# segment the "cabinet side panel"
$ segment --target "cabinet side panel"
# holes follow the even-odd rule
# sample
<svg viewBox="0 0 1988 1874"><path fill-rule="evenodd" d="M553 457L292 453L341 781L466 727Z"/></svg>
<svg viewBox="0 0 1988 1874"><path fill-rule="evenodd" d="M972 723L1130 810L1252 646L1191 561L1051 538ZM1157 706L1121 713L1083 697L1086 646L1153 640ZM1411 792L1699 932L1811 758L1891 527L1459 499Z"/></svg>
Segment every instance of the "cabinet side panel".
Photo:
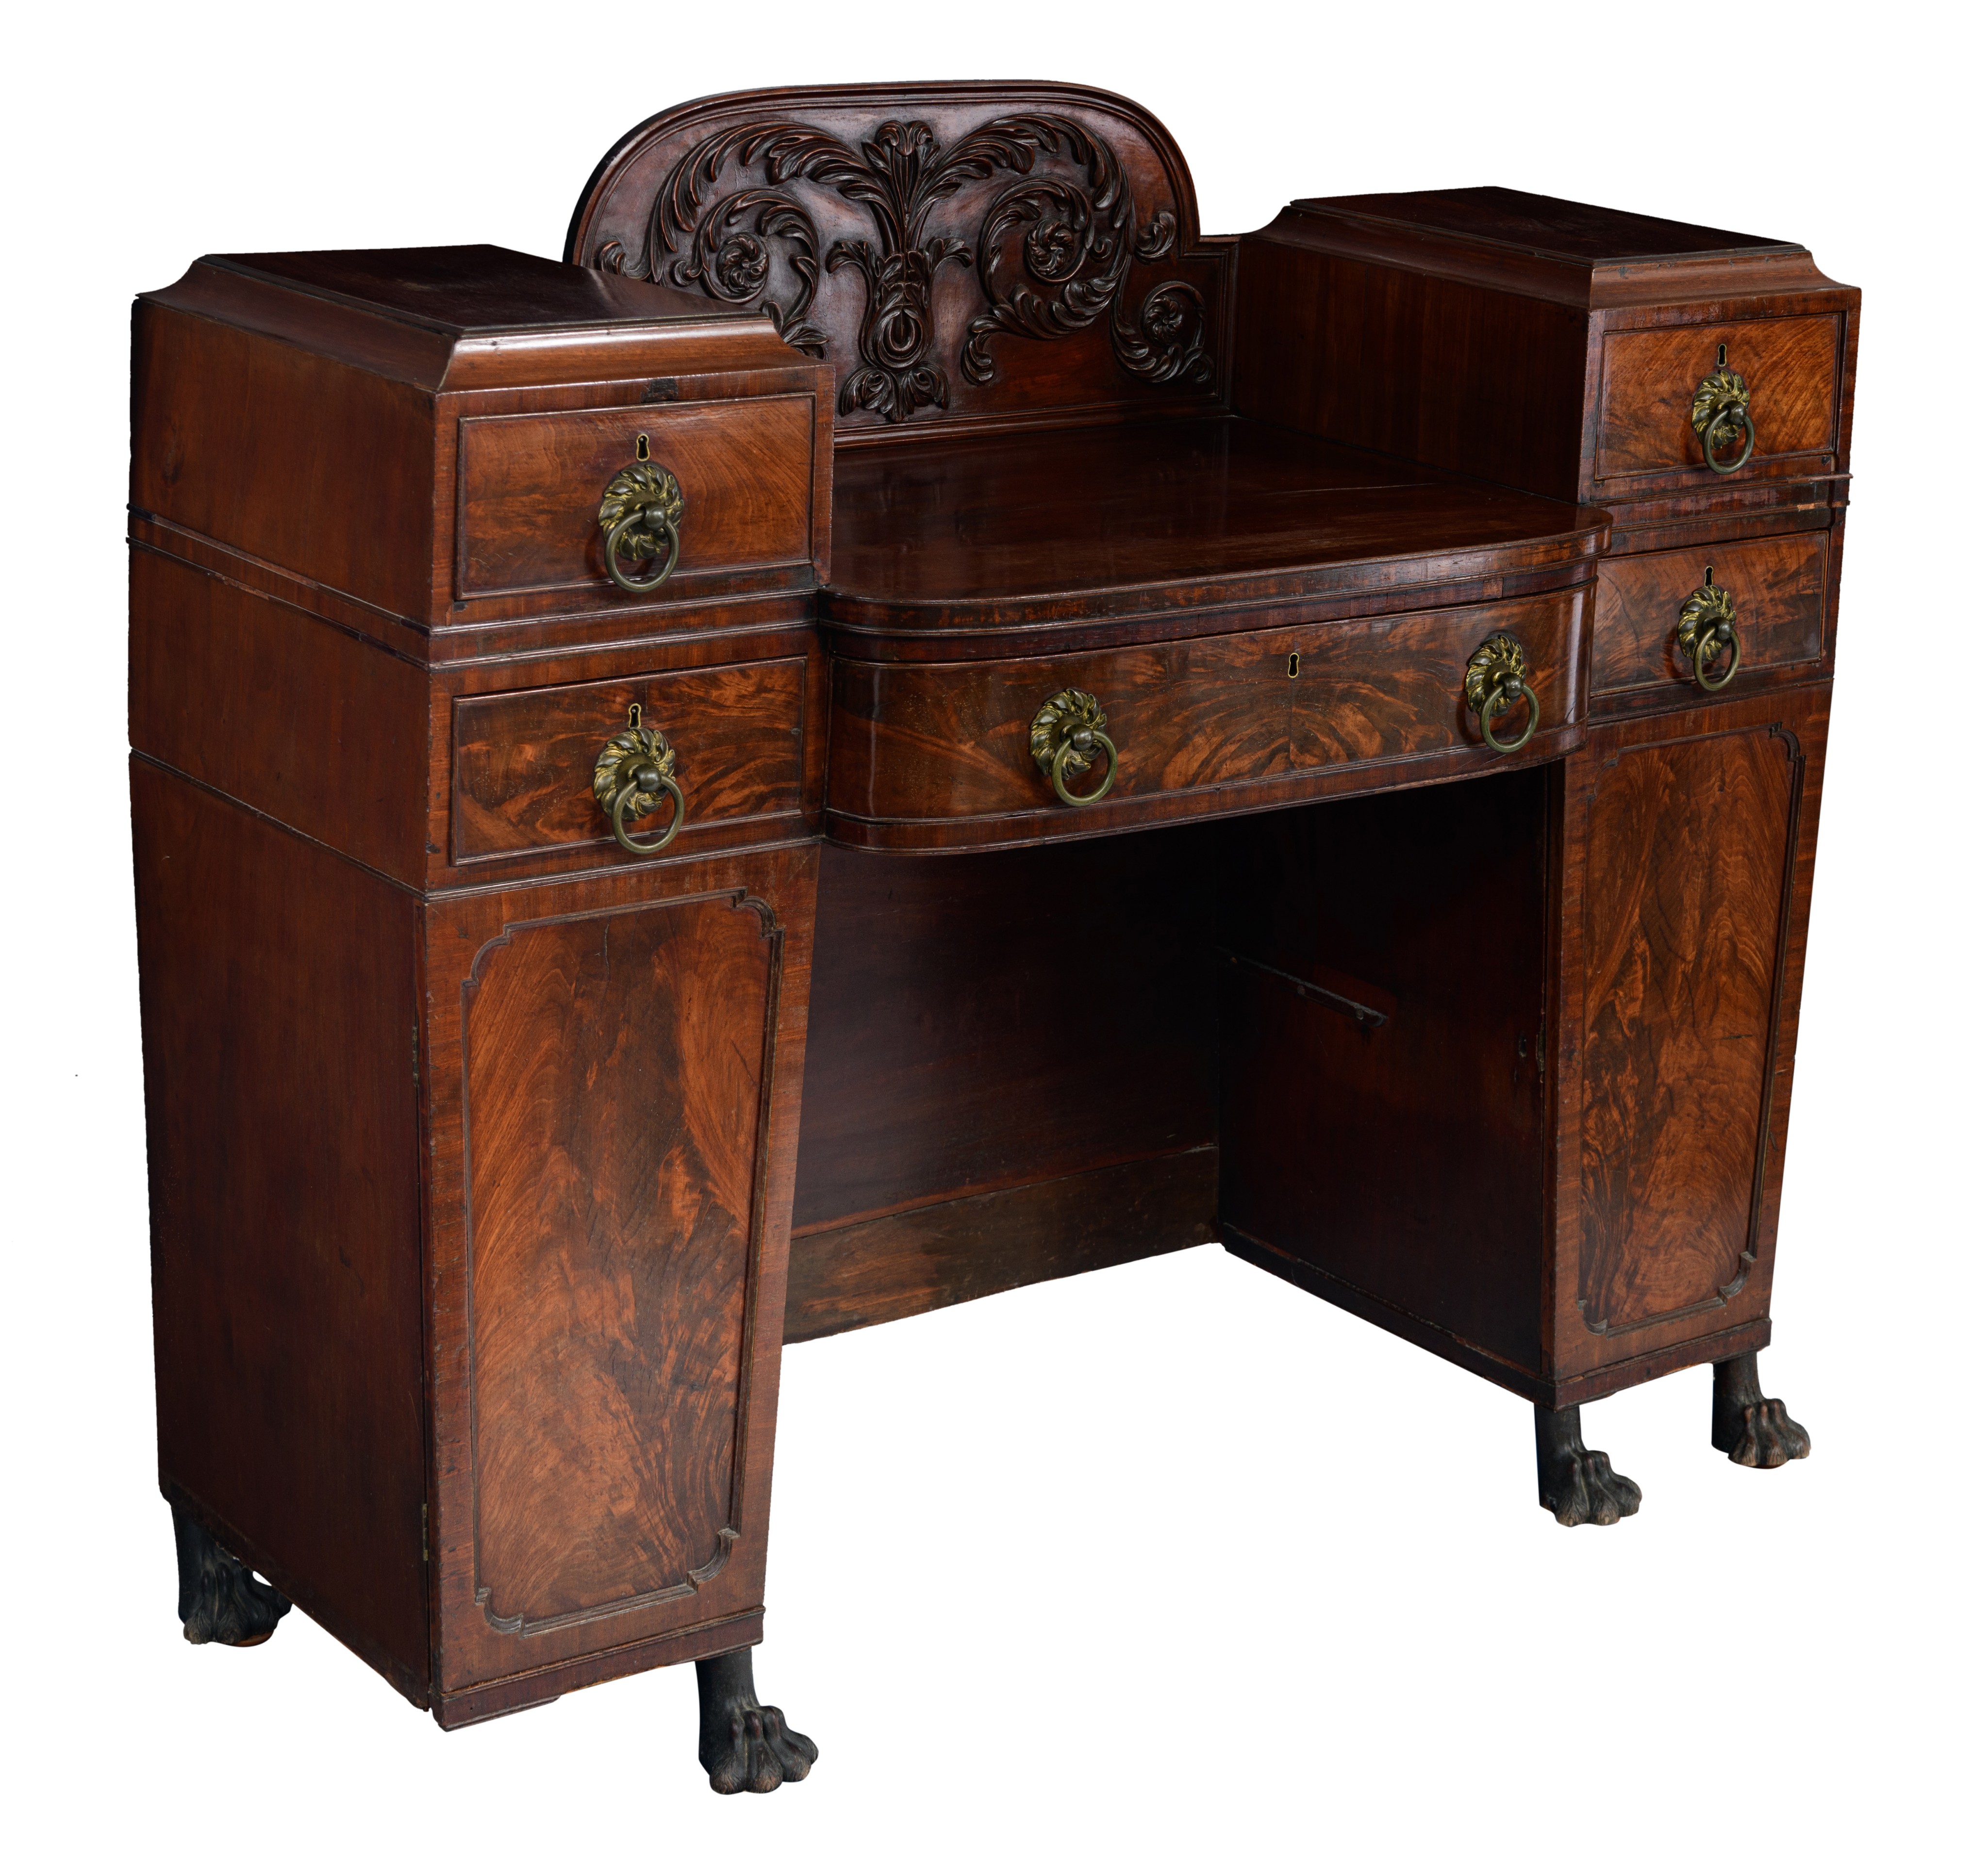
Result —
<svg viewBox="0 0 1988 1874"><path fill-rule="evenodd" d="M1235 397L1237 414L1564 500L1574 498L1578 477L1587 336L1586 316L1575 307L1251 236L1239 243Z"/></svg>
<svg viewBox="0 0 1988 1874"><path fill-rule="evenodd" d="M137 309L134 348L131 505L406 619L428 616L435 447L431 401L424 392L271 336L144 302Z"/></svg>
<svg viewBox="0 0 1988 1874"><path fill-rule="evenodd" d="M133 781L161 1480L212 1516L319 1621L416 1697L428 1683L418 1141L414 1079L414 915L412 900L357 867L137 758Z"/></svg>

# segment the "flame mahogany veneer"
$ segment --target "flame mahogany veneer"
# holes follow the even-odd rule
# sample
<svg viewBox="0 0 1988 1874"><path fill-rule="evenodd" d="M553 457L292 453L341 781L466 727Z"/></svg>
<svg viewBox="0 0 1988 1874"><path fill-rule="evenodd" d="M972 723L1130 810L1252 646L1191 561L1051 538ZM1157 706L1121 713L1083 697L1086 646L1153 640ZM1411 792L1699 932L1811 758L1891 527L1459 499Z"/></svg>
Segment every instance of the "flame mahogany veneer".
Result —
<svg viewBox="0 0 1988 1874"><path fill-rule="evenodd" d="M684 106L632 131L587 185L560 264L485 247L210 258L138 306L134 333L131 732L163 1487L178 1517L188 1635L256 1637L294 1600L450 1727L654 1664L701 1660L705 1763L718 1788L770 1787L813 1758L755 1693L782 1345L1212 1239L1534 1402L1543 1500L1565 1521L1613 1520L1639 1494L1579 1441L1579 1404L1686 1365L1716 1362L1720 1443L1758 1464L1807 1449L1753 1367L1764 1346L1834 646L1859 300L1794 245L1493 189L1299 201L1256 235L1205 237L1181 153L1137 106L1079 87L953 86L756 93ZM617 846L592 789L596 755L636 714L674 748L681 837L645 858ZM684 503L675 571L644 595L610 580L597 515L608 478L644 461L677 476ZM1104 799L1064 805L1030 752L1036 710L1068 689L1097 697L1117 764ZM1539 721L1523 749L1494 751L1463 689L1472 653L1502 633L1523 649ZM1679 613L1707 582L1729 596L1740 662L1724 688L1696 687ZM1708 467L1693 407L1722 369L1745 380L1752 454Z"/></svg>

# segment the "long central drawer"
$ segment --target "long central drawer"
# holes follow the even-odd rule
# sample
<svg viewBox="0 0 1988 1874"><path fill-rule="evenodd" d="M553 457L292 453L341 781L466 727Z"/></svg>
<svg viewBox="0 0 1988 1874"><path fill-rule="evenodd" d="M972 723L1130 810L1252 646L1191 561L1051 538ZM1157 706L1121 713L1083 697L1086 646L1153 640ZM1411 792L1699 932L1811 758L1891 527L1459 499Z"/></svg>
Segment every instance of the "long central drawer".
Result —
<svg viewBox="0 0 1988 1874"><path fill-rule="evenodd" d="M833 671L827 799L830 836L844 843L901 849L996 846L1073 837L1151 822L1243 812L1340 792L1420 784L1499 765L1554 758L1579 744L1585 711L1585 645L1592 588L1581 586L1510 601L1049 656L942 663L837 660ZM1032 747L1031 728L1046 704L1070 691L1094 698L1117 760L1109 792L1091 804L1067 805ZM1502 634L1520 647L1538 718L1523 747L1505 755L1487 745L1465 690L1472 655ZM1097 788L1105 770L1102 755L1068 778L1078 799ZM1510 742L1525 728L1527 704L1494 719L1494 733Z"/></svg>

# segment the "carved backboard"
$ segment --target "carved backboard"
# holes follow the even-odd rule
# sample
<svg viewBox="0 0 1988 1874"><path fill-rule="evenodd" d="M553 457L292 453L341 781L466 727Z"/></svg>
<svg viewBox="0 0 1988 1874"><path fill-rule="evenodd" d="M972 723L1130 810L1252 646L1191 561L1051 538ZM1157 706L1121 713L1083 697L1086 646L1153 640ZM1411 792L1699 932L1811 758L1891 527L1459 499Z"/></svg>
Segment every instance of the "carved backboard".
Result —
<svg viewBox="0 0 1988 1874"><path fill-rule="evenodd" d="M839 437L912 435L1219 406L1225 390L1230 242L1203 242L1187 167L1165 130L1133 103L1107 93L1063 84L951 84L768 90L731 94L679 106L636 128L603 161L576 206L566 245L570 262L699 292L725 305L762 308L792 343L834 364Z"/></svg>

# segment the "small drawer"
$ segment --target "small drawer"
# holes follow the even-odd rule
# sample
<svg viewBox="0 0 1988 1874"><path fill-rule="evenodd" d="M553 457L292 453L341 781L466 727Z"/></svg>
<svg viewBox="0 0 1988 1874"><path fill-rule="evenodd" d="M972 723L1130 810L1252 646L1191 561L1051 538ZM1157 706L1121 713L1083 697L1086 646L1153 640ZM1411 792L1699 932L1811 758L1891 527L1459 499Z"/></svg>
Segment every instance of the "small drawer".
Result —
<svg viewBox="0 0 1988 1874"><path fill-rule="evenodd" d="M814 398L786 394L732 401L464 418L460 425L456 596L465 600L576 587L597 588L603 597L625 597L607 573L599 514L605 488L617 474L644 458L674 477L682 494L679 557L671 579L652 596L657 603L671 598L689 576L769 569L810 561L813 519Z"/></svg>
<svg viewBox="0 0 1988 1874"><path fill-rule="evenodd" d="M611 738L630 727L631 707L640 706L641 727L661 734L675 755L674 778L684 795L683 851L711 849L701 832L748 833L750 823L801 812L804 792L803 741L806 659L796 657L607 681L458 698L453 714L451 858L461 865L593 846L617 852L607 819L593 791L597 761ZM668 806L629 830L646 841L669 825Z"/></svg>
<svg viewBox="0 0 1988 1874"><path fill-rule="evenodd" d="M1754 433L1752 451L1739 474L1801 457L1800 469L1824 472L1834 464L1841 316L1827 315L1614 333L1605 339L1594 473L1597 483L1690 471L1709 485L1726 478L1707 466L1702 442L1692 421L1699 389L1723 366L1744 381ZM1717 452L1728 462L1740 454L1738 444Z"/></svg>
<svg viewBox="0 0 1988 1874"><path fill-rule="evenodd" d="M833 677L828 806L850 824L909 829L954 822L926 842L961 845L1098 831L1155 819L1185 819L1317 797L1412 768L1429 778L1504 759L1486 745L1464 692L1472 654L1501 635L1519 646L1537 704L1520 701L1499 723L1503 737L1516 738L1532 707L1538 711L1523 759L1561 753L1580 731L1587 588L1513 601L1044 657L948 663L837 662ZM1070 715L1066 693L1094 700L1111 750L1107 789L1103 754L1064 775L1070 801L1058 797L1050 751ZM880 832L861 835L869 844L917 843Z"/></svg>
<svg viewBox="0 0 1988 1874"><path fill-rule="evenodd" d="M1681 614L1700 586L1714 586L1729 594L1733 613L1732 630L1740 659L1736 677L1815 662L1822 657L1830 535L1817 532L1608 559L1600 562L1591 684L1594 695L1692 691L1695 682L1692 660L1678 636ZM1716 677L1723 659L1709 667Z"/></svg>

